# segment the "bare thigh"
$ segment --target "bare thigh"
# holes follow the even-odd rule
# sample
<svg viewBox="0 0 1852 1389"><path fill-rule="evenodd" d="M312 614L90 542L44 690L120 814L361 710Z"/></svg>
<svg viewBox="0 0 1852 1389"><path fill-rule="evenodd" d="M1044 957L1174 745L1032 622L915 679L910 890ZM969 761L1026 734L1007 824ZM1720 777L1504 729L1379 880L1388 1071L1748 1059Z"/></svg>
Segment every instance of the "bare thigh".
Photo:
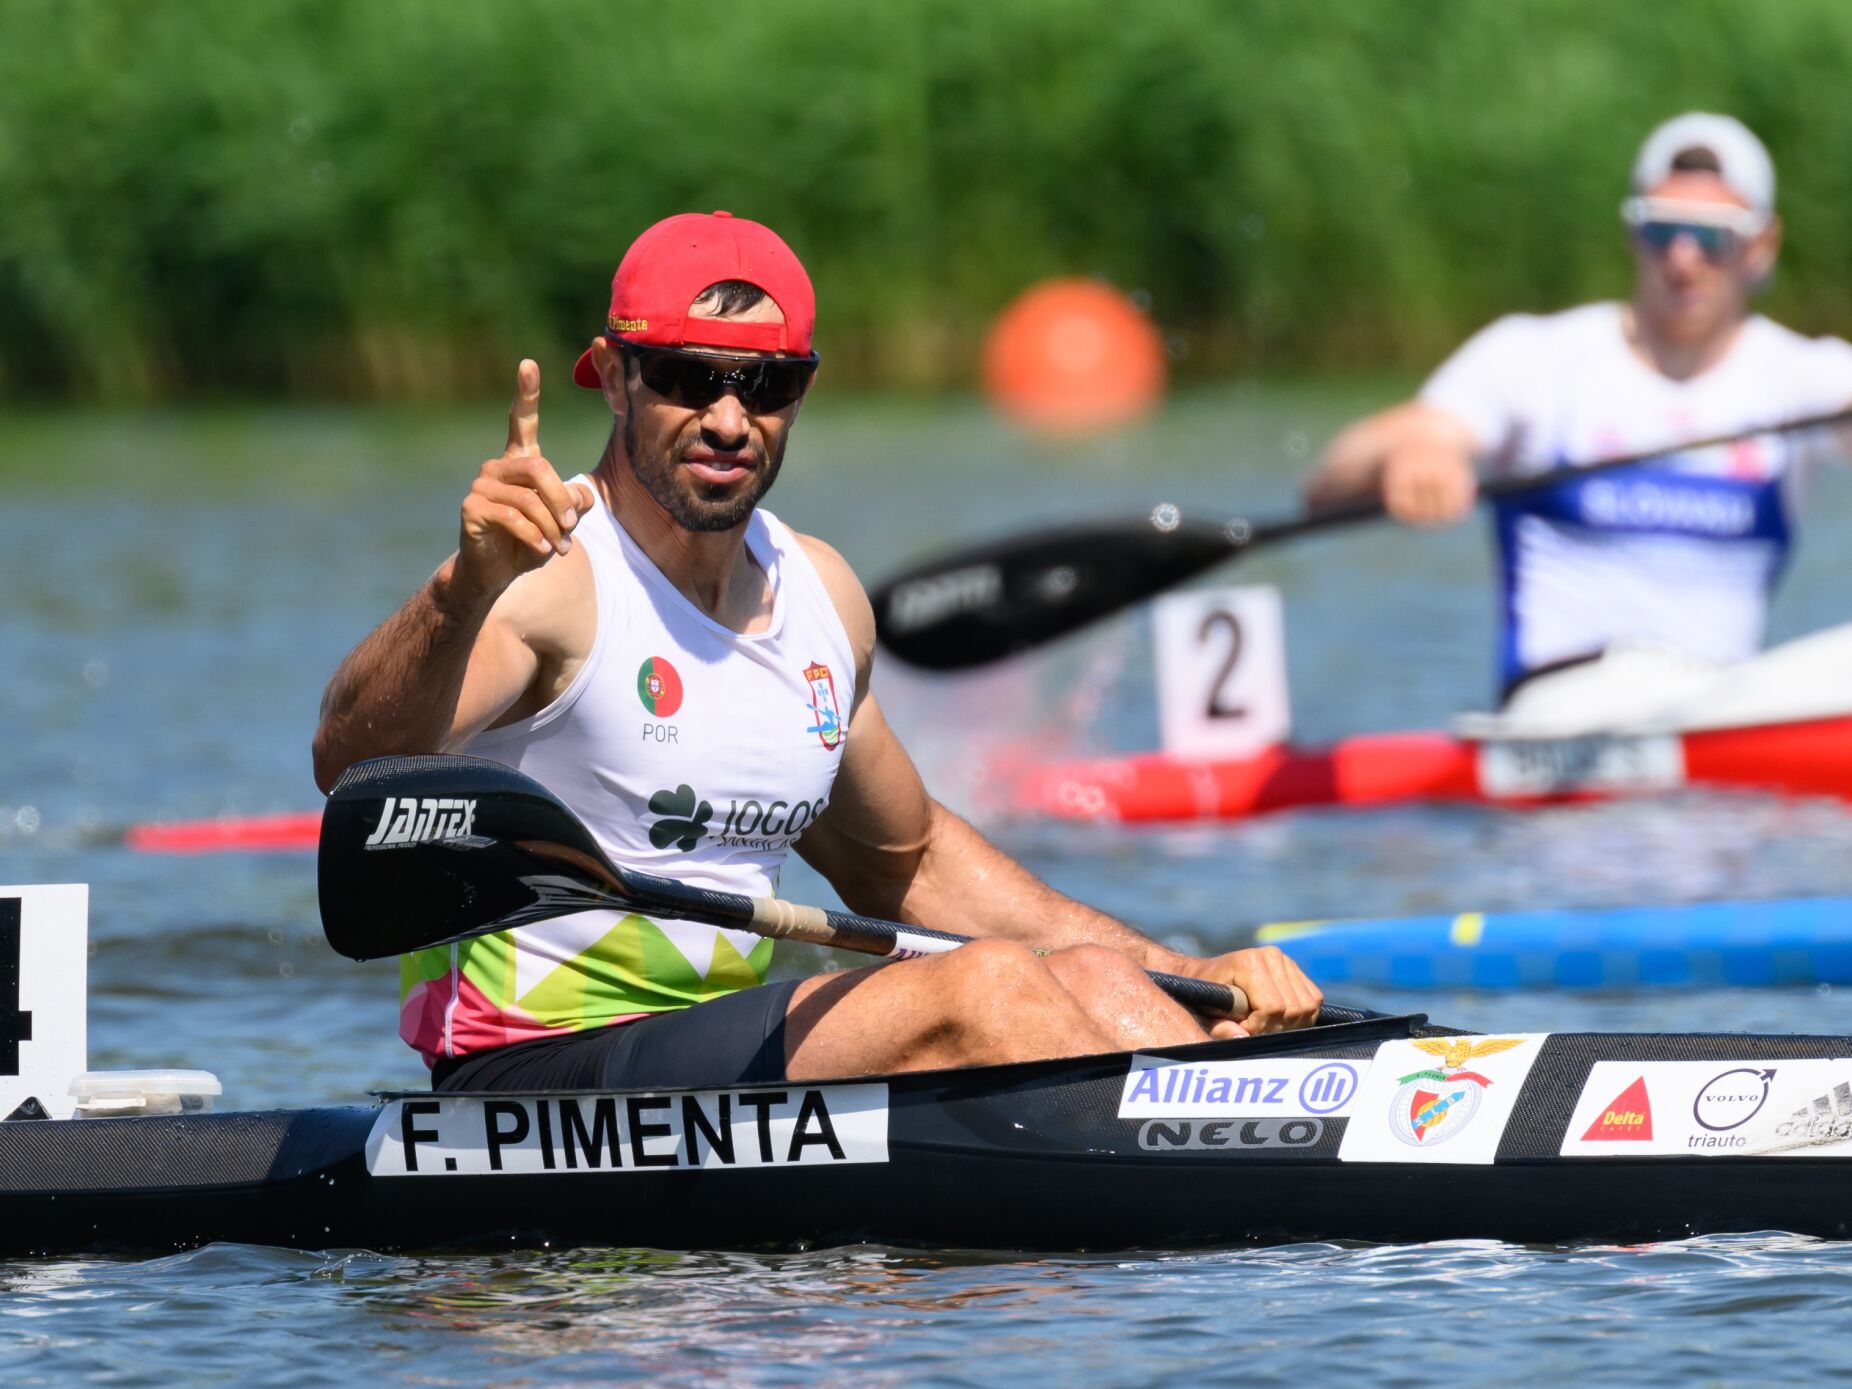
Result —
<svg viewBox="0 0 1852 1389"><path fill-rule="evenodd" d="M995 940L975 942L947 954L813 978L798 986L786 1014L786 1076L796 1080L1007 1062L1115 1050L1112 1040L1102 1033L1042 960L1024 946Z"/></svg>

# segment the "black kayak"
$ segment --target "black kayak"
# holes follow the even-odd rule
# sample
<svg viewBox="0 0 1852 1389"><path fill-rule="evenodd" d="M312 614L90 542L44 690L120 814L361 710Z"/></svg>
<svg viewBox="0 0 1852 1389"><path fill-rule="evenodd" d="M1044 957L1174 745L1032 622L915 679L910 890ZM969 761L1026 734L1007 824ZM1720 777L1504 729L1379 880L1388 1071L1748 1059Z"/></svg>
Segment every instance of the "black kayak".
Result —
<svg viewBox="0 0 1852 1389"><path fill-rule="evenodd" d="M379 1104L275 1111L0 1123L0 1255L171 1252L218 1241L383 1251L608 1245L671 1248L792 1248L854 1242L1027 1251L1228 1246L1332 1239L1400 1242L1472 1237L1528 1242L1639 1241L1713 1232L1777 1230L1844 1238L1850 1221L1831 1185L1852 1163L1852 1038L1730 1035L1440 1034L1411 1016L1350 1022L1282 1036L1038 1063L723 1091L383 1096Z"/></svg>

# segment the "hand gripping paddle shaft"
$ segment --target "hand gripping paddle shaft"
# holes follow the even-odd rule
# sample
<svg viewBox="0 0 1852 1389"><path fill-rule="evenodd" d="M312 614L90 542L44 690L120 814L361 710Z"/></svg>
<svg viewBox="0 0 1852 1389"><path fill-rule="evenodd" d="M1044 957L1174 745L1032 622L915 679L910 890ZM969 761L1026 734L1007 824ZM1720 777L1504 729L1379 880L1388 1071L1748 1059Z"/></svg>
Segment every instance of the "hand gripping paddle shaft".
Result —
<svg viewBox="0 0 1852 1389"><path fill-rule="evenodd" d="M322 820L318 869L321 912L326 937L337 952L354 960L373 960L590 909L616 909L691 921L896 959L945 952L970 941L966 937L843 912L701 888L612 865L582 822L539 782L503 764L462 756L394 756L357 763L335 785ZM1150 972L1153 982L1184 1005L1205 1015L1240 1017L1249 1009L1238 989L1207 980Z"/></svg>

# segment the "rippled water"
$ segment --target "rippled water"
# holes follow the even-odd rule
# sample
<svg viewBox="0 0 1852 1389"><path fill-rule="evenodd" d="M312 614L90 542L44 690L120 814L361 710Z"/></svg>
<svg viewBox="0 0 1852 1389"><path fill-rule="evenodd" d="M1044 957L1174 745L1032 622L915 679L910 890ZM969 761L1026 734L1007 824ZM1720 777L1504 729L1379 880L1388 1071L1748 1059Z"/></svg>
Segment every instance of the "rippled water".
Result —
<svg viewBox="0 0 1852 1389"><path fill-rule="evenodd" d="M1029 1260L860 1248L771 1257L603 1250L421 1259L224 1247L158 1260L0 1263L0 1379L9 1384L272 1383L561 1384L644 1378L667 1384L1132 1384L1187 1380L1296 1385L1333 1375L1390 1385L1570 1380L1597 1385L1800 1382L1852 1373L1839 1324L1852 1283L1848 1249L1769 1233L1619 1249L1534 1250L1480 1243ZM137 858L113 841L133 821L311 805L307 744L322 683L343 652L422 578L453 542L456 506L479 457L500 447L497 407L475 415L302 411L14 418L0 440L0 729L0 882L88 881L92 886L91 1043L93 1065L201 1065L223 1076L229 1105L326 1102L421 1081L422 1069L395 1038L395 971L340 962L320 942L309 857ZM991 823L994 834L1055 884L1179 941L1222 947L1259 920L1852 891L1852 816L1836 804L1712 796L1526 813L1420 808L1163 831ZM870 577L905 555L1038 517L1177 503L1217 513L1284 509L1305 449L1364 399L1311 390L1249 388L1186 399L1150 430L1068 451L1021 444L965 404L812 403L774 500L782 515L833 540ZM1254 555L1231 575L1283 589L1298 731L1305 737L1437 724L1487 691L1491 609L1482 536L1475 529L1421 537L1379 527ZM1025 747L1139 747L1155 737L1143 629L1134 622L1001 672L953 681L879 677L891 716L947 798L982 813L990 759ZM1746 1029L1852 1033L1844 994L1809 991L1689 995L1368 998L1470 1027ZM1777 614L1785 634L1847 617L1838 568L1852 538L1852 485L1832 477ZM568 468L594 456L602 429L589 396L549 409L545 445ZM802 901L828 892L795 864L786 891Z"/></svg>
<svg viewBox="0 0 1852 1389"><path fill-rule="evenodd" d="M925 1255L863 1247L775 1257L597 1251L444 1259L386 1258L363 1252L308 1254L225 1245L140 1264L67 1261L0 1269L5 1333L0 1368L8 1383L218 1383L482 1385L539 1386L641 1380L660 1385L1099 1385L1199 1382L1299 1389L1314 1375L1405 1389L1441 1384L1796 1384L1843 1378L1847 1359L1838 1319L1852 1310L1852 1260L1846 1248L1771 1232L1629 1247L1534 1249L1471 1241L1414 1246L1354 1247L1320 1244L1199 1255L1007 1260L953 1253Z"/></svg>

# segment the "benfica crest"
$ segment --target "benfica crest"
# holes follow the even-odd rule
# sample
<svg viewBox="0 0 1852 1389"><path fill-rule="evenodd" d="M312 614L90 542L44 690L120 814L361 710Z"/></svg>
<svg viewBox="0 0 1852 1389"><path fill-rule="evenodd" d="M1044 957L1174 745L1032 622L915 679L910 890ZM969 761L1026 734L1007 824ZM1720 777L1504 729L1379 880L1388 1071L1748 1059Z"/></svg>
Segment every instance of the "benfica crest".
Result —
<svg viewBox="0 0 1852 1389"><path fill-rule="evenodd" d="M817 735L825 748L833 751L839 747L845 732L841 718L831 672L827 665L813 662L804 670L804 678L811 694L808 706L812 721L806 731Z"/></svg>
<svg viewBox="0 0 1852 1389"><path fill-rule="evenodd" d="M1479 1109L1486 1086L1494 1083L1486 1076L1465 1068L1468 1062L1524 1045L1522 1038L1460 1039L1418 1038L1412 1045L1440 1059L1438 1067L1421 1070L1399 1078L1399 1087L1391 1105L1391 1128L1401 1141L1415 1147L1431 1147L1444 1142L1468 1126Z"/></svg>

